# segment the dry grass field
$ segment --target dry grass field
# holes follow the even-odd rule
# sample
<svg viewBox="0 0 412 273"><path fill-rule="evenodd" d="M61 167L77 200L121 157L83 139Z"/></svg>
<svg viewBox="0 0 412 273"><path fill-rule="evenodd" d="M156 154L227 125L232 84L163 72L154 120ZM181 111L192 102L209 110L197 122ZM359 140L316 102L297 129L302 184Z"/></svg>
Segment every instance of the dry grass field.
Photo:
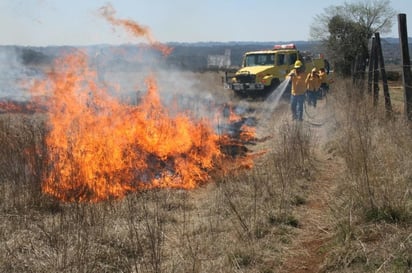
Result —
<svg viewBox="0 0 412 273"><path fill-rule="evenodd" d="M400 88L390 87L395 110L394 115L388 119L382 106L373 108L370 96L361 97L347 82L338 80L334 83L328 96L320 100L317 109L306 107L303 123L292 122L287 101L281 101L275 107L269 102L261 100L240 100L221 87L221 74L209 72L186 75L193 79L197 90L205 90L218 102L228 102L247 110L239 115L256 120L256 140L246 144L249 150L256 153L252 168L239 168L223 171L211 170L209 179L194 189L144 189L128 193L125 197L97 202L63 202L42 192L43 173L47 157L46 140L48 118L43 113L27 114L1 113L0 121L0 272L138 272L149 273L194 272L260 272L412 272L412 158L411 124L402 117L402 98Z"/></svg>

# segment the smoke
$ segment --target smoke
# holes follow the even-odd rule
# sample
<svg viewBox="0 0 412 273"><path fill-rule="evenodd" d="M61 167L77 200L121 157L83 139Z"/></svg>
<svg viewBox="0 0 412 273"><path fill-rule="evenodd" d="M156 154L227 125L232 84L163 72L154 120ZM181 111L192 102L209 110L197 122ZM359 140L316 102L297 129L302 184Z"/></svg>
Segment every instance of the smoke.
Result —
<svg viewBox="0 0 412 273"><path fill-rule="evenodd" d="M100 45L77 48L56 47L36 48L26 48L16 46L0 47L0 100L15 101L29 101L33 94L29 91L35 81L46 76L46 71L53 71L54 65L52 61L55 57L64 55L71 51L81 51L88 56L88 65L97 73L97 83L103 85L109 91L110 95L115 96L120 100L134 104L139 103L139 99L146 93L147 87L145 82L147 77L153 76L157 82L159 94L165 107L170 109L172 115L185 111L189 112L199 118L213 119L227 99L218 95L224 91L219 77L210 79L207 75L212 73L200 73L182 70L170 65L167 61L167 57L163 56L159 51L145 45L128 44L118 46Z"/></svg>
<svg viewBox="0 0 412 273"><path fill-rule="evenodd" d="M210 84L202 82L202 74L188 71L183 71L157 65L156 67L148 66L137 71L128 71L124 69L113 70L104 72L100 70L99 73L105 73L101 77L106 85L111 87L112 95L116 95L120 99L130 103L138 103L140 98L146 93L146 86L145 81L147 77L154 76L158 87L159 95L164 106L170 110L172 115L182 111L187 111L199 118L205 117L211 119L215 116L217 108L226 101L221 97L216 96L217 90L211 90Z"/></svg>
<svg viewBox="0 0 412 273"><path fill-rule="evenodd" d="M162 102L167 108L175 110L189 111L198 117L212 119L219 107L227 101L217 94L220 92L212 88L210 84L203 84L199 78L201 73L183 71L171 66L167 60L174 49L156 41L149 28L131 20L116 18L116 10L109 4L99 9L99 14L111 24L115 30L123 30L130 34L132 39L143 38L149 44L126 44L117 46L99 45L71 49L83 51L88 57L89 65L96 71L98 83L104 85L111 94L125 101L137 104L146 91L145 79L149 76L153 75L157 82ZM33 56L36 58L43 54L47 56L60 56L64 51L63 47L47 47L40 50L34 49L33 52L38 54L31 55L24 59L23 49L19 47L0 47L0 98L8 100L28 100L31 96L29 89L34 80L45 76L44 71L53 71L53 63L31 64L30 60ZM221 86L218 78L215 86Z"/></svg>
<svg viewBox="0 0 412 273"><path fill-rule="evenodd" d="M156 41L149 28L138 23L132 20L117 18L115 9L109 3L99 9L100 15L104 18L116 29L121 28L131 35L132 38L143 38L149 43L150 49L144 50L141 48L133 53L133 48L124 53L129 55L123 64L129 64L132 58L135 63L139 63L139 66L134 66L132 70L128 70L121 66L116 70L113 69L107 70L108 67L113 68L112 65L99 66L99 73L104 81L112 80L118 84L119 89L123 90L121 96L128 97L133 101L138 101L144 89L144 79L149 74L155 74L161 97L166 106L171 105L176 106L180 109L185 110L190 110L200 116L206 116L210 117L213 113L210 108L217 102L212 95L205 90L199 90L195 75L187 72L184 72L165 66L165 59L172 53L173 48ZM162 55L156 54L156 51L162 53Z"/></svg>
<svg viewBox="0 0 412 273"><path fill-rule="evenodd" d="M180 69L171 65L167 60L170 56L165 57L158 51L141 44L137 45L129 45L96 47L92 50L88 50L89 62L97 72L99 83L105 85L109 90L111 95L113 95L124 101L137 104L146 91L146 86L145 81L148 76L154 76L162 102L169 110L184 111L189 111L197 117L203 117L212 118L216 113L216 108L228 100L218 94L224 92L220 77L210 78L206 75L214 73L198 73Z"/></svg>
<svg viewBox="0 0 412 273"><path fill-rule="evenodd" d="M22 50L17 47L13 46L2 46L0 49L0 100L27 101L30 97L30 92L27 90L33 80L41 75L41 72L36 68L31 66L27 66L22 63Z"/></svg>
<svg viewBox="0 0 412 273"><path fill-rule="evenodd" d="M116 12L114 8L109 4L99 9L101 17L103 17L114 26L123 28L126 31L132 35L132 37L142 37L146 39L153 48L155 48L161 52L166 56L172 52L172 48L158 42L153 36L149 28L145 26L143 26L132 20L126 19L122 19L116 18Z"/></svg>
<svg viewBox="0 0 412 273"><path fill-rule="evenodd" d="M216 117L217 112L222 111L222 105L227 101L221 97L217 96L218 90L213 90L214 85L208 81L213 80L214 79L203 79L201 73L196 73L188 71L170 70L163 70L159 71L160 75L159 88L162 98L165 98L165 102L169 105L177 103L180 109L189 111L197 117L204 117L210 120Z"/></svg>

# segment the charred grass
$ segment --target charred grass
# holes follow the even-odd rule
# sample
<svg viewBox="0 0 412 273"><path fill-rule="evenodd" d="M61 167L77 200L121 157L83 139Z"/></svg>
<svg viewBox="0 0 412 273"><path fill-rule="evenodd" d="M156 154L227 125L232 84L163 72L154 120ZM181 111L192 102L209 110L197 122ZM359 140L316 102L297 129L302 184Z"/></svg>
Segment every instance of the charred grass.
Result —
<svg viewBox="0 0 412 273"><path fill-rule="evenodd" d="M210 182L192 191L166 189L135 192L120 200L113 200L97 203L62 203L41 193L41 170L46 152L44 142L46 127L44 118L40 115L0 115L0 218L0 272L267 272L279 272L284 262L284 256L302 226L297 209L307 205L309 185L316 177L316 160L318 148L325 149L344 162L342 175L333 178L336 189L324 216L333 219L332 238L321 248L326 258L322 267L323 272L408 272L412 269L411 222L412 141L410 124L397 115L388 119L385 113L372 107L367 96L362 97L345 82L337 82L327 102L332 110L329 115L328 142L320 147L310 126L288 121L288 112L266 126L272 138L265 142L266 154L259 158L252 169L243 169L213 176Z"/></svg>

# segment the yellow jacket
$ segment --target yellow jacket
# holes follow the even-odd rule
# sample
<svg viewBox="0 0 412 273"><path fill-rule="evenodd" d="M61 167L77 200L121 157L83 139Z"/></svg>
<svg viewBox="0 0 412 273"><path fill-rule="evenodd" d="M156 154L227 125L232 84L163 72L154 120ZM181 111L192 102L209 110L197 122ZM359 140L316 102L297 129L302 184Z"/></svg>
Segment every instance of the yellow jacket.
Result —
<svg viewBox="0 0 412 273"><path fill-rule="evenodd" d="M319 76L321 84L322 83L328 83L328 76L326 72L324 71L319 71Z"/></svg>
<svg viewBox="0 0 412 273"><path fill-rule="evenodd" d="M318 74L309 73L307 76L305 81L307 90L312 91L317 91L320 87L321 84L321 80Z"/></svg>
<svg viewBox="0 0 412 273"><path fill-rule="evenodd" d="M296 68L289 73L289 76L291 76L292 85L291 90L291 94L294 95L300 95L305 94L306 90L306 84L305 82L306 76L305 72L300 73L298 74L296 70Z"/></svg>

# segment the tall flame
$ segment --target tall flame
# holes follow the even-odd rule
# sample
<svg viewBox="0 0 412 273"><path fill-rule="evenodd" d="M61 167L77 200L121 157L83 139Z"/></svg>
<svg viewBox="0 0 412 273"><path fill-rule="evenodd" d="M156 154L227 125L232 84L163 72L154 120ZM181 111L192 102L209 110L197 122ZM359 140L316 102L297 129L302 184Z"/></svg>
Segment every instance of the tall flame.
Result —
<svg viewBox="0 0 412 273"><path fill-rule="evenodd" d="M88 68L87 58L83 55L78 53L63 57L56 62L56 69L43 82L36 84L34 92L42 92L47 88L52 96L47 100L48 118L50 126L46 139L48 159L48 165L44 170L43 191L65 201L96 201L122 197L128 192L145 188L162 187L192 188L208 179L208 173L223 155L219 150L218 137L207 120L193 120L188 115L178 114L172 117L162 105L158 93L154 76L149 76L146 81L147 93L139 105L126 104L109 95L107 91L96 83L96 73Z"/></svg>
<svg viewBox="0 0 412 273"><path fill-rule="evenodd" d="M189 113L170 112L163 106L158 93L155 76L151 75L146 80L147 92L138 105L132 105L121 101L109 94L106 89L98 84L96 72L90 69L86 55L78 52L57 59L54 67L45 79L36 81L32 87L32 93L42 99L33 101L33 105L45 111L48 118L48 126L46 138L47 159L43 171L42 191L61 200L69 202L92 202L123 197L129 192L145 189L165 187L191 189L208 180L212 169L226 170L227 162L232 153L244 153L246 149L241 143L254 139L254 129L242 126L240 140L234 140L230 135L218 135L209 120L194 117ZM157 42L152 36L148 28L141 26L130 20L117 19L113 8L109 5L100 8L101 15L114 25L123 27L133 35L145 37L151 45L167 56L172 49ZM242 123L241 118L232 112L227 118L238 125ZM251 167L250 157L246 157L243 162L234 161L240 166Z"/></svg>

